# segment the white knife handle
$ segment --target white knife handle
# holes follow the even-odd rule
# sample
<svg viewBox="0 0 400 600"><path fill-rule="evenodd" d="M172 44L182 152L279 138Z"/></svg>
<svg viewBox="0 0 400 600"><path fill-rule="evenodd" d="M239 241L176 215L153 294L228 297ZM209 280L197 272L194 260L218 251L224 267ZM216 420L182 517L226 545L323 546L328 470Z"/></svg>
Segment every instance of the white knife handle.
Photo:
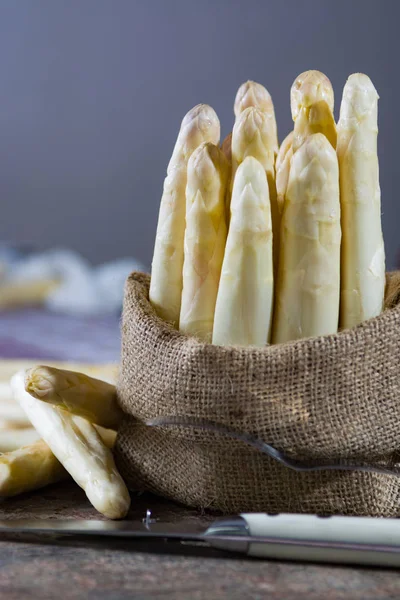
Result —
<svg viewBox="0 0 400 600"><path fill-rule="evenodd" d="M246 522L251 536L273 538L277 540L282 539L282 544L261 542L253 542L249 545L248 554L253 556L321 562L329 562L367 564L394 566L400 566L400 520L396 519L334 516L330 517L319 517L315 515L287 514L270 515L263 513L245 513L240 515ZM339 544L351 544L366 547L361 549L324 547L334 543ZM387 546L387 552L367 547L370 545ZM313 548L312 543L321 544ZM290 540L297 542L290 545Z"/></svg>

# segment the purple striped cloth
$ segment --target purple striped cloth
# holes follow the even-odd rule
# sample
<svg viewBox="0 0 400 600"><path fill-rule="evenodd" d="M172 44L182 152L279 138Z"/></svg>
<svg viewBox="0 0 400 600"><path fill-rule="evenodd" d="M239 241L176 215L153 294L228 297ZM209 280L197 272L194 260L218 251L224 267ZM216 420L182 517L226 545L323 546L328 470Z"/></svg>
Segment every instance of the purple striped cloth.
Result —
<svg viewBox="0 0 400 600"><path fill-rule="evenodd" d="M85 362L102 364L119 361L120 349L120 325L118 316L103 316L83 317L52 313L39 309L25 309L20 310L0 312L0 359L23 359Z"/></svg>

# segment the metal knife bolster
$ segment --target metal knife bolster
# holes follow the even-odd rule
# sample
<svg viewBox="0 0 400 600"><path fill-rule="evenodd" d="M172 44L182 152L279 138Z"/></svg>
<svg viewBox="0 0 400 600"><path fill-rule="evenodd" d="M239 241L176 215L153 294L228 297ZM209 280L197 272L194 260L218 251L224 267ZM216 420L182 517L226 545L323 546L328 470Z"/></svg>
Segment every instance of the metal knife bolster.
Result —
<svg viewBox="0 0 400 600"><path fill-rule="evenodd" d="M209 538L210 545L216 548L238 552L245 553L247 554L249 547L250 527L244 518L240 516L235 517L216 519L209 528L205 531L204 535L205 539ZM244 537L248 539L241 540L228 540L225 538L232 538ZM223 539L218 539L220 537Z"/></svg>

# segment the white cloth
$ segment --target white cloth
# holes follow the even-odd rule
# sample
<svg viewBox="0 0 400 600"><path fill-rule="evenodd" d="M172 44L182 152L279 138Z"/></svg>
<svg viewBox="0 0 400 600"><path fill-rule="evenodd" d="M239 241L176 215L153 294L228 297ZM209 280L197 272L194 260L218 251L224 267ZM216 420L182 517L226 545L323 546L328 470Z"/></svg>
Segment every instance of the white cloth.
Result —
<svg viewBox="0 0 400 600"><path fill-rule="evenodd" d="M131 258L121 259L95 267L77 253L66 249L55 249L41 253L8 257L8 261L3 257L3 280L10 283L56 279L60 281L60 285L48 294L45 304L49 309L59 312L82 315L89 314L108 314L118 312L122 306L124 284L127 277L134 270L146 271L145 267L138 260Z"/></svg>

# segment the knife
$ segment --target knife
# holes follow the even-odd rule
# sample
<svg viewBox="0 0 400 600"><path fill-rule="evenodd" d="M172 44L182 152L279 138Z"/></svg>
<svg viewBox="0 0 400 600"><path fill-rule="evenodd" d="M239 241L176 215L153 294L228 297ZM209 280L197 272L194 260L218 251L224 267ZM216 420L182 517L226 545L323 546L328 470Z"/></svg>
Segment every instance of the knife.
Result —
<svg viewBox="0 0 400 600"><path fill-rule="evenodd" d="M33 533L68 535L103 536L118 538L155 538L178 541L183 543L194 542L201 542L214 548L240 553L253 557L312 562L365 564L392 567L400 567L400 520L388 518L354 517L342 516L321 517L316 515L286 514L271 515L263 513L244 513L236 517L216 519L205 531L199 524L186 524L183 533L177 524L159 522L151 517L151 513L148 509L144 521L56 520L24 519L0 521L0 533Z"/></svg>

